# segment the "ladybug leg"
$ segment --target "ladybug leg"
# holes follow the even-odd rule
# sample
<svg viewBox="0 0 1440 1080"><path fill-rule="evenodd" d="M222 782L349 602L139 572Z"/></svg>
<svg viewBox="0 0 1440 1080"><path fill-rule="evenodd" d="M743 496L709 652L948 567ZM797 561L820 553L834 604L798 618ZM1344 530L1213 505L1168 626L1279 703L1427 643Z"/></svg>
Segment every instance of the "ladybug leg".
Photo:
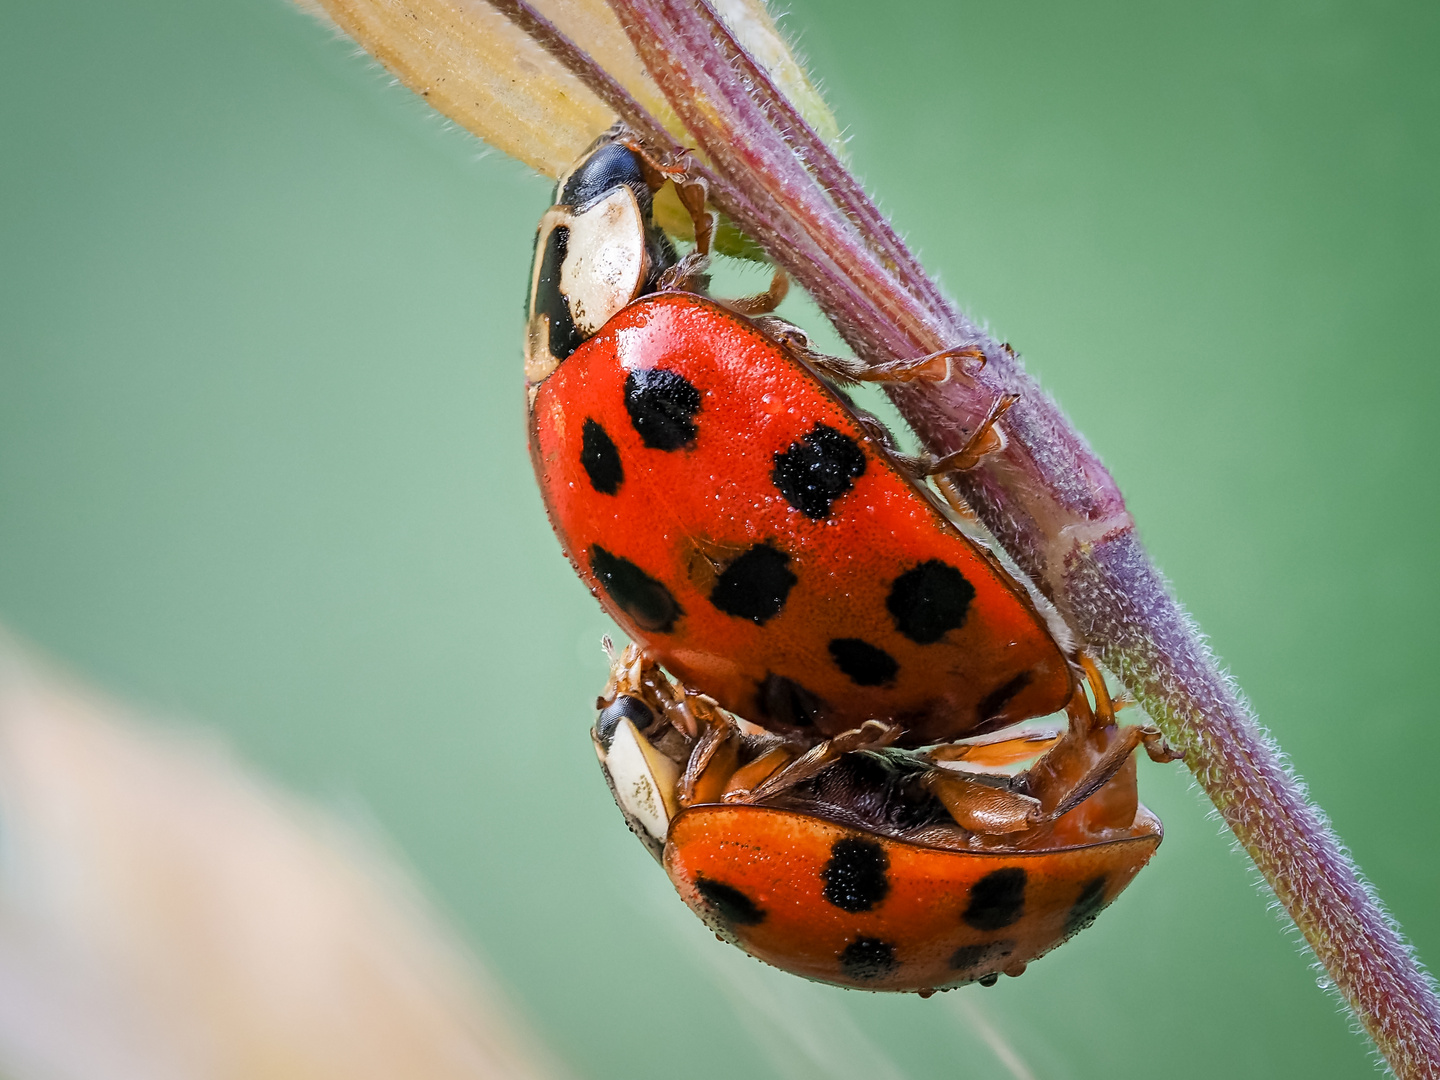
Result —
<svg viewBox="0 0 1440 1080"><path fill-rule="evenodd" d="M900 726L869 719L859 728L839 735L818 744L785 766L774 771L743 798L745 802L759 801L779 794L817 775L845 754L859 750L884 748L894 742L904 731ZM743 801L737 797L728 801Z"/></svg>
<svg viewBox="0 0 1440 1080"><path fill-rule="evenodd" d="M964 497L950 475L943 474L935 474L931 479L934 485L942 495L951 511L960 519L973 524L980 524L979 516Z"/></svg>
<svg viewBox="0 0 1440 1080"><path fill-rule="evenodd" d="M980 424L959 450L947 455L922 459L919 475L929 476L971 469L987 456L1003 448L1005 444L1004 432L996 425L999 420L1018 400L1018 395L1006 394L996 399Z"/></svg>
<svg viewBox="0 0 1440 1080"><path fill-rule="evenodd" d="M783 269L776 267L769 287L765 292L746 297L727 300L716 300L720 305L738 314L749 316L767 315L776 310L788 294L789 288L789 278Z"/></svg>
<svg viewBox="0 0 1440 1080"><path fill-rule="evenodd" d="M611 639L607 635L602 638L602 646L610 660L611 672L605 688L597 701L597 708L603 708L621 695L647 701L652 708L659 704L657 696L646 686L645 679L652 674L645 663L643 653L637 645L629 644L618 657Z"/></svg>
<svg viewBox="0 0 1440 1080"><path fill-rule="evenodd" d="M722 797L723 802L738 802L747 800L753 790L777 771L794 760L794 752L784 746L774 746L752 761L736 770L730 780Z"/></svg>
<svg viewBox="0 0 1440 1080"><path fill-rule="evenodd" d="M705 209L708 199L708 183L702 178L694 175L689 167L688 152L684 153L675 161L665 162L653 156L643 144L631 138L622 140L624 146L636 155L647 184L652 192L657 192L667 180L673 184L682 205L692 219L696 242L696 253L708 257L714 235L715 217Z"/></svg>
<svg viewBox="0 0 1440 1080"><path fill-rule="evenodd" d="M671 172L667 177L674 185L682 205L690 216L694 227L696 242L695 253L707 258L710 254L715 228L715 215L705 209L708 198L708 186L703 179L692 176L683 168Z"/></svg>
<svg viewBox="0 0 1440 1080"><path fill-rule="evenodd" d="M926 755L930 761L964 761L968 765L987 767L1002 767L1034 758L1053 747L1063 735L1057 729L1034 729L1019 735L992 739L982 742L944 744L930 749Z"/></svg>
<svg viewBox="0 0 1440 1080"><path fill-rule="evenodd" d="M857 359L834 356L810 349L808 337L803 330L784 320L776 318L758 318L757 325L781 347L811 368L821 377L845 385L867 382L884 383L905 383L920 380L939 382L947 381L955 375L954 363L962 361L974 366L961 370L965 375L984 363L984 353L968 346L944 350L921 357L871 365Z"/></svg>
<svg viewBox="0 0 1440 1080"><path fill-rule="evenodd" d="M671 183L683 208L691 219L696 247L660 276L656 286L658 291L686 291L703 293L708 283L707 272L715 228L716 215L706 210L709 184L691 171L687 151L672 161L664 161L653 156L644 145L631 137L621 143L636 156L646 183L652 193L658 193L667 181Z"/></svg>
<svg viewBox="0 0 1440 1080"><path fill-rule="evenodd" d="M925 773L923 785L940 799L956 822L968 831L985 835L1003 835L1028 830L1043 822L1044 817L1040 800L1012 790L1002 778L991 779L938 768Z"/></svg>
<svg viewBox="0 0 1440 1080"><path fill-rule="evenodd" d="M966 374L984 365L985 357L981 350L969 347L958 347L937 352L917 358L864 366L848 376L856 382L901 383L922 380L942 382L950 379L954 374L954 364L958 361L970 361ZM846 360L842 364L851 365L859 362Z"/></svg>
<svg viewBox="0 0 1440 1080"><path fill-rule="evenodd" d="M1095 701L1093 710L1079 684L1067 709L1071 721L1070 730L1024 777L1030 794L1039 799L1045 808L1045 820L1053 821L1081 805L1113 779L1126 766L1135 750L1143 746L1151 760L1161 763L1177 760L1184 755L1170 747L1157 727L1136 725L1118 726L1115 722L1115 708L1097 664L1082 652L1080 662Z"/></svg>
<svg viewBox="0 0 1440 1080"><path fill-rule="evenodd" d="M629 644L617 660L612 645L607 636L603 642L611 659L611 675L597 706L602 707L618 695L630 696L643 700L680 733L693 740L700 734L700 726L685 694L676 688L653 661L637 645Z"/></svg>
<svg viewBox="0 0 1440 1080"><path fill-rule="evenodd" d="M678 800L682 807L705 803L719 802L738 767L740 744L739 732L731 722L715 709L696 709L704 729L699 741L692 753L679 783Z"/></svg>
<svg viewBox="0 0 1440 1080"><path fill-rule="evenodd" d="M1098 722L1107 726L1115 724L1115 714L1134 703L1124 693L1112 699L1099 667L1090 655L1081 652L1080 663L1088 684L1096 699L1095 719L1091 723ZM1184 753L1171 747L1157 728L1151 725L1124 727L1123 731L1138 730L1141 742L1152 761L1166 763L1183 759Z"/></svg>
<svg viewBox="0 0 1440 1080"><path fill-rule="evenodd" d="M1103 740L1103 731L1095 733L1102 738L1074 755L1079 761L1057 761L1050 764L1057 766L1071 765L1071 768L1058 768L1045 778L1051 782L1032 787L1032 792L1046 808L1045 820L1055 820L1079 806L1111 781L1129 761L1135 749L1142 745L1151 746L1160 736L1158 729L1128 726L1108 729L1114 734L1109 740ZM1075 763L1082 766L1076 776ZM1063 755L1066 747L1056 749ZM1175 760L1166 755L1162 760ZM1103 750L1096 744L1103 741Z"/></svg>

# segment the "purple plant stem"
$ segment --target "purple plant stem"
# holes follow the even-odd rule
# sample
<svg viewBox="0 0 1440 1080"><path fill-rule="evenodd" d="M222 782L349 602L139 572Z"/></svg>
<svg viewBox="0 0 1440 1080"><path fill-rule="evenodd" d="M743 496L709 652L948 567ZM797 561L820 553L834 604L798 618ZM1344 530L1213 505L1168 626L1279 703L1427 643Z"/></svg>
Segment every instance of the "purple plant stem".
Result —
<svg viewBox="0 0 1440 1080"><path fill-rule="evenodd" d="M1282 903L1396 1075L1406 1079L1440 1077L1440 1004L1429 981L1329 826L1210 654L1141 547L1116 484L1087 444L1024 371L1014 354L956 314L840 163L789 106L707 6L697 0L610 0L646 65L715 168L709 176L714 201L767 248L810 292L858 354L873 362L964 344L982 347L989 363L975 379L902 386L891 395L922 440L936 453L956 449L998 392L1021 395L1003 421L1008 444L973 471L954 477L997 538L1053 600L1075 631L1125 683L1171 740ZM605 88L592 61L554 29L541 27L535 38L597 90L638 131L647 135L644 118L631 119L613 84ZM529 8L522 0L491 0L504 10Z"/></svg>
<svg viewBox="0 0 1440 1080"><path fill-rule="evenodd" d="M770 123L858 231L858 235L902 287L909 290L934 313L953 323L960 318L947 296L934 283L856 179L827 144L771 80L769 74L737 44L711 8L697 8L697 15L711 26L713 38L735 78L750 89L750 97L763 109Z"/></svg>
<svg viewBox="0 0 1440 1080"><path fill-rule="evenodd" d="M924 442L937 453L957 448L978 412L977 389L1018 393L1021 401L1006 416L1007 447L958 479L988 527L1053 600L1080 636L1125 683L1186 756L1186 761L1397 1074L1403 1078L1440 1076L1440 1005L1427 979L1335 836L1212 658L1139 544L1119 490L1096 456L1005 347L980 336L970 324L948 328L983 348L989 361L982 384L908 385L891 395ZM684 0L611 0L653 76L725 180L746 187L752 203L792 215L842 266L858 268L854 279L869 303L865 309L829 313L858 352L903 336L928 351L957 343L936 333L950 321L945 310L910 319L904 299L926 290L907 290L890 275L875 274L855 252L854 214L829 214L830 194L795 152L782 153L788 132L775 128L772 109L756 95L776 95L741 59L743 52L706 4ZM791 269L813 294L835 295L818 264Z"/></svg>

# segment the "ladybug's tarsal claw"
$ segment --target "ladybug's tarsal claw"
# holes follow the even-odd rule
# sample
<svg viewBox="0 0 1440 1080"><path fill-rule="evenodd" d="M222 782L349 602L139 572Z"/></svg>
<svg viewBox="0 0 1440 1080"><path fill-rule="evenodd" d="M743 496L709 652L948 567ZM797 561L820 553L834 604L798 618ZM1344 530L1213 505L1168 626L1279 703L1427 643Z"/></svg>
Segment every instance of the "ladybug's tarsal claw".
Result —
<svg viewBox="0 0 1440 1080"><path fill-rule="evenodd" d="M986 457L1004 448L1006 444L1003 432L998 426L998 420L1019 400L1018 395L1006 394L998 398L976 430L959 450L942 457L927 459L921 475L929 476L972 469Z"/></svg>
<svg viewBox="0 0 1440 1080"><path fill-rule="evenodd" d="M1185 756L1185 752L1170 745L1158 728L1147 725L1138 729L1143 746L1150 760L1162 764L1183 760Z"/></svg>

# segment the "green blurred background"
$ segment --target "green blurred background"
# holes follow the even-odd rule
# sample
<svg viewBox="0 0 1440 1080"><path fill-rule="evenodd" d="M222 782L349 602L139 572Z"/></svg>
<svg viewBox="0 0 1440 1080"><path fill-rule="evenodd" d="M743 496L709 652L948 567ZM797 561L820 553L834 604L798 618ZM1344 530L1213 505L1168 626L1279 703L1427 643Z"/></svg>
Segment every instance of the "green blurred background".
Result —
<svg viewBox="0 0 1440 1080"><path fill-rule="evenodd" d="M1037 1078L1367 1076L1373 1064L1181 769L1141 765L1142 795L1168 826L1160 856L1094 928L1017 979L919 1001L816 988L749 962L706 935L618 819L585 735L605 667L596 643L608 623L564 563L543 515L525 452L519 345L531 235L550 185L445 124L329 32L279 1L80 0L74 4L4 4L0 17L0 618L101 686L174 717L218 725L252 762L299 790L362 808L396 844L574 1074L584 1079L1002 1076L986 1030L1011 1043ZM1440 10L1433 4L888 3L793 0L787 20L850 134L856 167L957 298L1017 347L1115 471L1150 548L1425 959L1440 958L1433 697L1437 674L1437 287L1440 283Z"/></svg>

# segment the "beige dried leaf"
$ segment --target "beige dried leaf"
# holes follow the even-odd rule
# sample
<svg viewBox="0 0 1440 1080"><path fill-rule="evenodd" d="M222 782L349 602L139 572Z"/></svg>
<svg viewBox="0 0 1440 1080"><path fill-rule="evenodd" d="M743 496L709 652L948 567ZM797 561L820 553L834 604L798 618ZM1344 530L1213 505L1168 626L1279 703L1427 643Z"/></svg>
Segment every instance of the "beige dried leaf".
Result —
<svg viewBox="0 0 1440 1080"><path fill-rule="evenodd" d="M329 19L434 108L481 139L548 176L558 177L616 117L604 103L500 13L480 0L298 0L308 9ZM604 0L535 0L535 7L595 59L648 110L683 141L685 131L644 68L618 20ZM739 39L822 136L838 146L839 136L835 120L772 21L761 0L724 0L716 8Z"/></svg>

